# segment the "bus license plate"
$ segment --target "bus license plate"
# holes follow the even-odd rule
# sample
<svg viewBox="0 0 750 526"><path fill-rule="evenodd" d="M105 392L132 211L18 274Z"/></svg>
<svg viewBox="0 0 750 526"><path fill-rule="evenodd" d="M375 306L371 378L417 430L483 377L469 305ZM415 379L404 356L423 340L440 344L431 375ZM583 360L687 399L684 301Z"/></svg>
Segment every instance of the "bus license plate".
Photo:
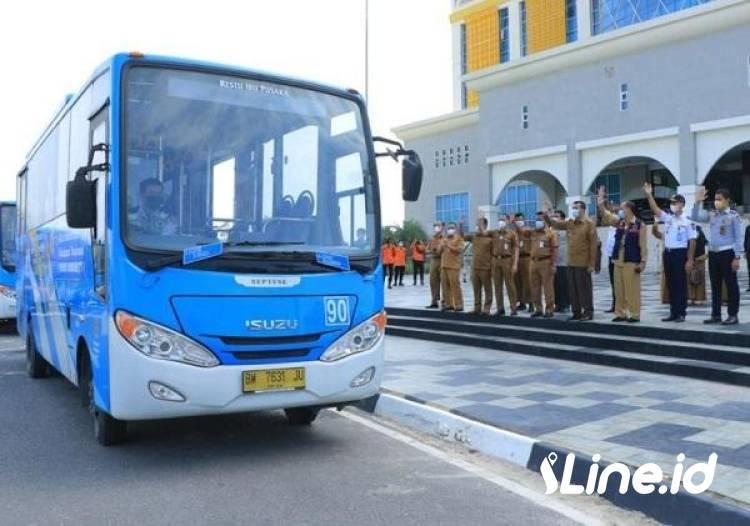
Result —
<svg viewBox="0 0 750 526"><path fill-rule="evenodd" d="M243 392L248 393L252 393L266 391L291 390L299 390L305 388L305 368L288 368L284 369L256 370L243 371L242 378L243 388Z"/></svg>

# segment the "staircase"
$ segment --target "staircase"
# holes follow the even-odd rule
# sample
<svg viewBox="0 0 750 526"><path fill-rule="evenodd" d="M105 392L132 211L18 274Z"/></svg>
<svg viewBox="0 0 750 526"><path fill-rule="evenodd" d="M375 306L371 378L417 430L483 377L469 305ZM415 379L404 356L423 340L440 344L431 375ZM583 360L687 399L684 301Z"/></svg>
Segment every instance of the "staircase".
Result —
<svg viewBox="0 0 750 526"><path fill-rule="evenodd" d="M389 308L387 334L395 336L484 348L500 351L595 364L705 380L735 385L750 386L750 334L671 329L643 326L597 323L583 323L521 317L494 317L400 308Z"/></svg>

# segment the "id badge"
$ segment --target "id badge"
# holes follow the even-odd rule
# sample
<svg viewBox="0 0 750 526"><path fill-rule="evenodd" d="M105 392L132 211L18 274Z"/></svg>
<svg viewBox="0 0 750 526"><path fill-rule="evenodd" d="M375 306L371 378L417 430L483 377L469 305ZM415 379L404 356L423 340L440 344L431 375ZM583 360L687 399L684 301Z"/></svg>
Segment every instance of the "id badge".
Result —
<svg viewBox="0 0 750 526"><path fill-rule="evenodd" d="M510 249L510 244L507 242L505 242L504 247L505 247L505 251L509 251Z"/></svg>
<svg viewBox="0 0 750 526"><path fill-rule="evenodd" d="M545 249L545 241L543 240L542 239L539 243L539 248L543 249L544 247Z"/></svg>

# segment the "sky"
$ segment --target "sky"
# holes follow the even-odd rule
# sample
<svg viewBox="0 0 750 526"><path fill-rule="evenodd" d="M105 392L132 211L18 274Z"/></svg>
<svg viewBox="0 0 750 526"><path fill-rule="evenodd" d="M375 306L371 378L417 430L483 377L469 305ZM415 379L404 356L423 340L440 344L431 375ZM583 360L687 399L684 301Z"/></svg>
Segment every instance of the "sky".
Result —
<svg viewBox="0 0 750 526"><path fill-rule="evenodd" d="M199 59L280 73L364 91L364 53L365 0L246 0L242 2L222 0L200 1L130 0L126 2L77 0L53 1L6 2L0 10L0 48L4 50L2 80L0 84L0 200L15 200L15 177L31 147L63 101L65 94L77 91L98 64L116 52L129 50ZM373 134L391 136L392 127L452 111L450 0L370 0L370 86L368 102ZM398 165L386 158L379 161L384 224L401 223L404 214Z"/></svg>

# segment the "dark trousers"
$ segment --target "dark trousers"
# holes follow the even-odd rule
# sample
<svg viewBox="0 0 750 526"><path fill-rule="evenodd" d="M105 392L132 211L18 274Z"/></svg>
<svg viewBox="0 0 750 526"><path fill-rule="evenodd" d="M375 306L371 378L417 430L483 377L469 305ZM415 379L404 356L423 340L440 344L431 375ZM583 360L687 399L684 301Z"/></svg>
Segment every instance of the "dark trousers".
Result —
<svg viewBox="0 0 750 526"><path fill-rule="evenodd" d="M568 289L568 279L567 266L557 266L554 282L554 289L556 308L564 310L570 307L570 303Z"/></svg>
<svg viewBox="0 0 750 526"><path fill-rule="evenodd" d="M392 284L393 279L394 275L394 265L390 264L384 266L385 271L384 276L384 280L386 275L389 288Z"/></svg>
<svg viewBox="0 0 750 526"><path fill-rule="evenodd" d="M728 312L729 316L737 316L739 309L739 288L737 274L732 269L732 262L735 257L735 253L733 249L720 252L709 252L709 273L712 292L712 317L717 319L721 317L722 296L722 284L725 283L727 287L728 297Z"/></svg>
<svg viewBox="0 0 750 526"><path fill-rule="evenodd" d="M421 286L424 285L424 261L413 261L414 286L417 284L417 277L419 276Z"/></svg>
<svg viewBox="0 0 750 526"><path fill-rule="evenodd" d="M614 283L614 279L615 267L613 259L609 257L609 263L608 268L610 285L611 285L612 303L613 307L616 303L616 297Z"/></svg>
<svg viewBox="0 0 750 526"><path fill-rule="evenodd" d="M572 309L572 314L577 317L582 315L585 316L593 316L593 297L592 278L586 267L573 267L569 266L567 271L568 281L568 286Z"/></svg>
<svg viewBox="0 0 750 526"><path fill-rule="evenodd" d="M395 266L394 271L394 285L403 285L403 280L405 272L405 266Z"/></svg>
<svg viewBox="0 0 750 526"><path fill-rule="evenodd" d="M667 249L664 253L663 258L665 275L670 301L670 315L674 317L685 317L687 309L687 274L685 268L688 250L686 249Z"/></svg>

